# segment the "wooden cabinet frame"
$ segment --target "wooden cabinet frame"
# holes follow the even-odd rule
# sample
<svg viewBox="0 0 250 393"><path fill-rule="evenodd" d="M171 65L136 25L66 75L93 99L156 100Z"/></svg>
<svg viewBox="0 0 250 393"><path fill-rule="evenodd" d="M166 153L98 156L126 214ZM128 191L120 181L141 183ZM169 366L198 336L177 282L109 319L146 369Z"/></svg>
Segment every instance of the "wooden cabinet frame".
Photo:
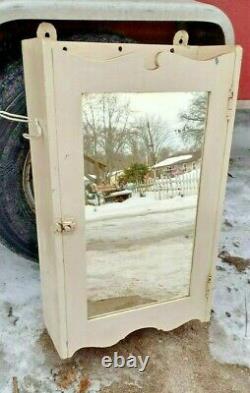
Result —
<svg viewBox="0 0 250 393"><path fill-rule="evenodd" d="M241 61L241 48L236 46L216 46L204 47L126 44L83 43L79 42L57 42L55 32L51 24L40 27L37 38L23 41L23 50L31 151L35 196L43 304L45 324L61 358L71 357L80 347L110 346L134 330L145 327L153 327L166 330L172 329L192 319L203 321L209 320L212 294L211 290L226 180L234 118ZM81 97L83 92L187 92L198 91L209 92L209 103L197 215L196 230L189 296L177 300L135 308L88 319L87 313L86 270L84 238L85 224L84 220L83 157L83 144L81 118ZM63 222L70 225L71 221L76 224L72 231L64 231Z"/></svg>

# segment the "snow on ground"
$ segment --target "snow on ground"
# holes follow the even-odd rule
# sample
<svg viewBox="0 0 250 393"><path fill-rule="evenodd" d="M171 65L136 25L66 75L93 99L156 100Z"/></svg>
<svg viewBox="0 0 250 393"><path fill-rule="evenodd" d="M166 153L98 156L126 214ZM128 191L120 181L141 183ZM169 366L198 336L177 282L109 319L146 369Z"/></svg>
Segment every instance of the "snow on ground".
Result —
<svg viewBox="0 0 250 393"><path fill-rule="evenodd" d="M132 302L131 306L136 305L137 301L148 303L159 301L164 301L186 296L189 291L190 274L192 257L194 227L196 212L196 196L183 198L179 197L159 201L152 198L131 198L122 203L114 203L95 207L87 205L87 228L86 232L87 240L88 290L90 302L107 299L115 299L104 312L115 310L121 298L130 298Z"/></svg>
<svg viewBox="0 0 250 393"><path fill-rule="evenodd" d="M7 250L2 246L0 246L0 269L1 273L0 286L0 338L0 354L2 354L0 361L0 393L7 393L12 392L12 381L11 376L14 375L21 379L25 376L29 375L41 368L41 373L44 366L44 356L42 352L38 352L36 343L43 329L40 291L39 272L38 265L19 257Z"/></svg>
<svg viewBox="0 0 250 393"><path fill-rule="evenodd" d="M216 359L222 362L250 366L250 268L240 272L233 266L218 260L214 296L214 303L213 307L214 311L210 327L210 348L211 352ZM246 157L242 157L234 160L231 165L230 172L234 178L229 177L228 180L224 214L224 223L221 234L220 245L220 250L225 250L234 256L238 256L246 259L250 258L250 156Z"/></svg>
<svg viewBox="0 0 250 393"><path fill-rule="evenodd" d="M91 206L89 205L85 206L85 215L86 221L91 221L103 219L108 218L108 219L122 217L126 215L127 217L131 216L140 215L152 212L156 212L158 213L170 211L178 209L183 209L196 206L197 196L188 196L184 198L178 197L168 199L158 200L152 197L142 197L137 196L128 199L121 203L108 203L103 205L97 206Z"/></svg>
<svg viewBox="0 0 250 393"><path fill-rule="evenodd" d="M62 375L58 380L68 388L60 387L56 377L62 366L66 367L67 363L60 360L49 341L47 345L47 338L43 344L44 328L42 317L42 312L38 264L25 260L9 251L4 246L0 245L0 269L1 273L0 280L0 393L7 393L81 393L86 391L78 386L83 374L87 373L90 386L89 385L88 393L97 393L102 386L108 386L119 378L109 370L100 366L100 361L98 357L91 364L83 359L84 370L78 369L72 377L74 382L70 383L70 375ZM13 377L17 377L19 392L13 390ZM134 381L138 378L135 371Z"/></svg>

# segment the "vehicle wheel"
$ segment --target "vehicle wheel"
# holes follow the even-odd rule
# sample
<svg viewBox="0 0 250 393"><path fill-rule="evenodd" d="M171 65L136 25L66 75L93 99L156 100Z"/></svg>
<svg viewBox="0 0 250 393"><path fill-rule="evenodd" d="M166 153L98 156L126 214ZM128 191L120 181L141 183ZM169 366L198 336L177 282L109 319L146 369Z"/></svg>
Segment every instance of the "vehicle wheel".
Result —
<svg viewBox="0 0 250 393"><path fill-rule="evenodd" d="M32 183L32 179L27 183L27 174L29 151L29 142L22 137L23 133L27 132L27 124L14 122L0 118L0 239L8 248L25 257L34 260L38 259L37 237L36 234L35 213L27 196L27 185ZM25 97L23 83L23 69L20 61L9 65L0 79L1 87L0 108L11 113L26 114Z"/></svg>
<svg viewBox="0 0 250 393"><path fill-rule="evenodd" d="M27 124L14 122L0 118L0 239L3 244L18 254L32 260L38 261L38 252L34 203L33 196L31 166L29 148L29 142L23 138L23 133L27 133ZM26 115L26 109L23 76L23 68L21 60L8 65L0 74L0 109L15 114ZM130 39L113 34L88 34L84 35L75 35L71 40L79 41L112 42L132 42Z"/></svg>

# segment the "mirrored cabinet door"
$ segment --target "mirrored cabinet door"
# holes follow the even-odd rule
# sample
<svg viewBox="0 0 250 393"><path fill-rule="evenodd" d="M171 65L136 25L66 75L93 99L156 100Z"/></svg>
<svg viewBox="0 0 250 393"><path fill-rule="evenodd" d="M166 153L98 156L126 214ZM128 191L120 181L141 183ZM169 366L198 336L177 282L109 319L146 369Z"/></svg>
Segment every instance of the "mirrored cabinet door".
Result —
<svg viewBox="0 0 250 393"><path fill-rule="evenodd" d="M88 311L89 319L104 314L185 297L189 295L190 277L195 236L196 217L202 160L202 155L208 104L208 92L165 93L125 93L83 94L82 99L82 117L85 202L86 247Z"/></svg>

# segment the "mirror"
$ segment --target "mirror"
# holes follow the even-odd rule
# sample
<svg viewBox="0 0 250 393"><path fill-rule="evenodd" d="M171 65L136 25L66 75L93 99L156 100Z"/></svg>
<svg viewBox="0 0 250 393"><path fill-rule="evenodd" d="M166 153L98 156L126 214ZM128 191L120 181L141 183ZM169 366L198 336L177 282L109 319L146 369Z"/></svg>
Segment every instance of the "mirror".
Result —
<svg viewBox="0 0 250 393"><path fill-rule="evenodd" d="M124 93L82 94L82 116L84 147L84 166L86 246L88 306L88 317L92 318L109 313L185 297L189 295L190 277L195 236L195 228L203 145L206 124L208 101L208 92L167 93Z"/></svg>

